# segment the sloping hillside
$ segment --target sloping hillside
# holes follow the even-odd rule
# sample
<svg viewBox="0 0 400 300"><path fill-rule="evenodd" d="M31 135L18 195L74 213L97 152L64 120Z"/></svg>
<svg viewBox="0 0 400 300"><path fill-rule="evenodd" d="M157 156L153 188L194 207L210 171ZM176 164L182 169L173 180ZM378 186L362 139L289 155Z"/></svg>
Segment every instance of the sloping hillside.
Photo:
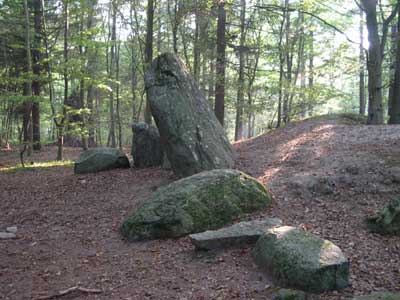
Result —
<svg viewBox="0 0 400 300"><path fill-rule="evenodd" d="M338 244L351 261L351 275L353 287L343 293L357 293L383 289L400 290L400 237L384 237L367 232L363 222L365 216L370 214L385 204L393 197L399 196L400 188L400 126L370 126L362 125L350 116L328 116L303 121L252 139L236 143L235 147L238 153L237 167L264 182L271 190L275 198L274 205L269 214L283 219L285 223L303 227Z"/></svg>

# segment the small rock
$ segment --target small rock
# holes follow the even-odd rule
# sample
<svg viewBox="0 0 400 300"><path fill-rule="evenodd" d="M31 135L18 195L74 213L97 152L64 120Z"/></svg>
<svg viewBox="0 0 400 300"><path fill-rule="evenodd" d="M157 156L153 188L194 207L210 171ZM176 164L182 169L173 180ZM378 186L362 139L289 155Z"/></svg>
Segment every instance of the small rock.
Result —
<svg viewBox="0 0 400 300"><path fill-rule="evenodd" d="M368 227L370 231L382 234L396 235L400 235L400 198L394 199L379 212L375 216L367 217L366 222Z"/></svg>
<svg viewBox="0 0 400 300"><path fill-rule="evenodd" d="M191 242L195 245L196 249L203 250L222 249L241 246L255 243L262 234L268 229L282 225L282 220L275 218L266 218L262 220L254 220L246 222L242 222L214 231L206 231L201 233L189 235Z"/></svg>
<svg viewBox="0 0 400 300"><path fill-rule="evenodd" d="M10 226L12 227L7 227L6 230L7 232L16 234L17 232L17 226Z"/></svg>
<svg viewBox="0 0 400 300"><path fill-rule="evenodd" d="M12 239L16 238L16 234L15 233L7 232L0 232L0 239Z"/></svg>

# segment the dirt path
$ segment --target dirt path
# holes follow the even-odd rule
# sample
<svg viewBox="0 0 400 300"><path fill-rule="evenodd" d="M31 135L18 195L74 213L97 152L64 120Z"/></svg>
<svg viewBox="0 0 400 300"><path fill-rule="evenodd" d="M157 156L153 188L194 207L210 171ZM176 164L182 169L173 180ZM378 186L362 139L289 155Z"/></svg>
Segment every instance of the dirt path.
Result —
<svg viewBox="0 0 400 300"><path fill-rule="evenodd" d="M0 299L34 299L76 286L101 289L103 293L86 295L78 292L59 299L267 299L271 292L269 280L254 266L249 254L250 249L203 253L196 253L187 238L170 240L129 243L122 241L117 229L124 218L131 212L155 189L174 180L171 173L158 169L130 169L75 176L71 167L55 167L8 173L0 172L0 229L14 225L18 226L18 238L14 240L0 240ZM274 205L266 211L250 217L275 216L282 218L286 224L300 226L338 244L351 261L351 274L353 286L341 292L327 294L325 298L334 298L384 289L400 292L400 238L381 237L367 232L362 223L363 216L373 211L399 193L400 170L392 169L396 165L400 167L400 127L344 125L337 121L314 121L300 123L257 138L236 144L238 155L238 168L260 179L268 185L275 198ZM16 152L0 152L0 166L15 164L18 160ZM36 160L46 160L56 152L54 148L48 148ZM74 159L78 154L77 150L67 148L67 158Z"/></svg>

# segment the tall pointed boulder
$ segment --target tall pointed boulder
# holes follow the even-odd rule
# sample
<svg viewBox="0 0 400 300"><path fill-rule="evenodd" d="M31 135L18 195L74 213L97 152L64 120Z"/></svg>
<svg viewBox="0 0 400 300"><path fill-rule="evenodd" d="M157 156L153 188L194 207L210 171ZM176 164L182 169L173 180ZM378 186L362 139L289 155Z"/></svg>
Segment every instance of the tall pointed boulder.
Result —
<svg viewBox="0 0 400 300"><path fill-rule="evenodd" d="M146 73L146 86L149 96L151 111L157 125L163 145L172 168L175 174L181 177L186 177L205 170L232 168L234 164L234 152L222 127L216 118L208 102L197 86L194 80L180 59L173 54L165 53L156 58L149 67Z"/></svg>

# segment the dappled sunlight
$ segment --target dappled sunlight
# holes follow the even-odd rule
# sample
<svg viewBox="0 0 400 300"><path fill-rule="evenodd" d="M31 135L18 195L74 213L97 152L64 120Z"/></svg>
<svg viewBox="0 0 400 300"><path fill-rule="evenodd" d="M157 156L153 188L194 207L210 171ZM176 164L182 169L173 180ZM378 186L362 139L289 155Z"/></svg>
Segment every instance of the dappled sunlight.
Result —
<svg viewBox="0 0 400 300"><path fill-rule="evenodd" d="M25 167L24 167L20 164L19 164L12 166L0 166L0 172L1 172L22 171L35 169L39 168L43 168L62 167L69 167L73 166L74 162L70 160L66 160L62 161L57 161L37 162L30 164L29 162L25 163Z"/></svg>
<svg viewBox="0 0 400 300"><path fill-rule="evenodd" d="M321 147L321 143L323 143L332 138L335 134L333 130L335 126L330 124L326 124L317 127L310 132L302 134L283 145L281 149L280 149L282 154L280 159L277 161L281 163L293 159L301 146L311 143L315 142L314 149L315 151L308 150L307 152L314 154L310 159L318 159L327 152Z"/></svg>
<svg viewBox="0 0 400 300"><path fill-rule="evenodd" d="M239 164L243 171L252 170L252 175L262 182L266 183L273 181L281 176L282 170L288 167L297 168L293 172L293 176L297 173L304 174L309 166L313 165L318 166L330 152L332 140L334 140L341 123L323 123L313 120L306 120L296 124L296 126L286 126L248 140L238 142L233 145L239 151ZM240 156L244 155L243 160ZM250 152L250 156L246 155Z"/></svg>

